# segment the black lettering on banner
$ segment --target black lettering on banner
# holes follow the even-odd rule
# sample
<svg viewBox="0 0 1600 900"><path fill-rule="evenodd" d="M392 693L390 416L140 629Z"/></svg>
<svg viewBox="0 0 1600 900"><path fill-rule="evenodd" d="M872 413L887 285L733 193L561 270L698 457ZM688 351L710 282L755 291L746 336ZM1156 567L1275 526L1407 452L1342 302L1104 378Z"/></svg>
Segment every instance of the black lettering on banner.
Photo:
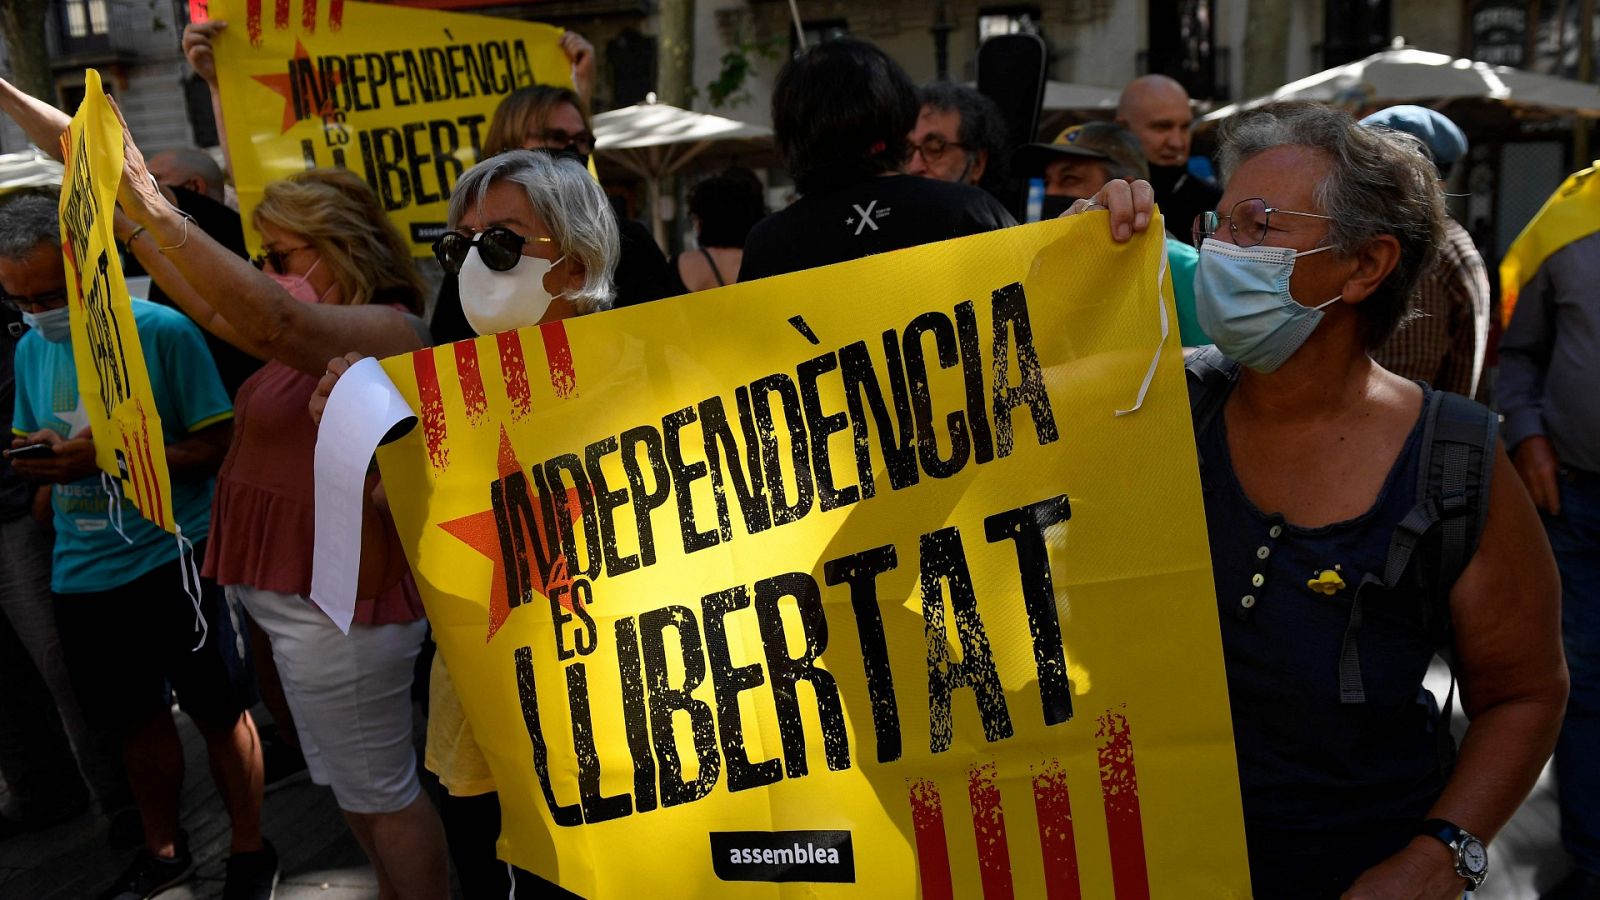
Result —
<svg viewBox="0 0 1600 900"><path fill-rule="evenodd" d="M990 462L994 457L993 440L987 414L983 378L983 360L980 347L974 304L969 299L955 306L956 327L960 346L960 357L966 392L966 420L970 427L973 449L973 462L980 464Z"/></svg>
<svg viewBox="0 0 1600 900"><path fill-rule="evenodd" d="M588 609L593 600L593 590L591 582L587 579L574 579L571 586L571 603L573 611L583 627L575 632L575 650L580 657L592 654L598 647L597 625Z"/></svg>
<svg viewBox="0 0 1600 900"><path fill-rule="evenodd" d="M1040 446L1054 442L1059 436L1033 338L1026 297L1021 283L1014 283L992 292L993 415L998 456L1003 459L1014 451L1012 413L1018 406L1027 405ZM1012 333L1015 334L1016 364L1022 380L1014 388L1008 384Z"/></svg>
<svg viewBox="0 0 1600 900"><path fill-rule="evenodd" d="M634 620L628 617L616 619L614 624L622 697L623 714L626 738L634 768L634 799L636 810L641 813L653 810L656 806L656 765L650 742L648 715L640 666L640 655Z"/></svg>
<svg viewBox="0 0 1600 900"><path fill-rule="evenodd" d="M518 513L510 508L505 483L507 478L493 480L490 484L491 505L496 524L502 558L506 562L502 567L506 588L508 608L515 609L531 598L532 584L528 564L527 548ZM521 472L511 474L508 478L522 478Z"/></svg>
<svg viewBox="0 0 1600 900"><path fill-rule="evenodd" d="M722 399L716 396L700 402L699 413L706 457L709 464L713 491L720 497L725 496L724 477L733 484L747 533L756 534L771 528L771 516L762 480L758 445L751 432L748 398L740 387L739 403L741 416L746 428L745 460L741 463L737 442L728 423ZM719 515L726 516L726 504L724 500L719 506ZM721 522L725 531L728 523ZM731 539L730 531L724 539Z"/></svg>
<svg viewBox="0 0 1600 900"><path fill-rule="evenodd" d="M582 824L582 812L579 804L562 805L556 800L550 778L548 749L542 733L531 647L520 647L514 651L514 664L523 721L532 745L533 763L543 797L554 821L560 826L571 827Z"/></svg>
<svg viewBox="0 0 1600 900"><path fill-rule="evenodd" d="M717 705L718 730L727 771L727 790L734 792L775 783L783 777L782 763L776 757L752 764L745 744L739 702L739 693L761 686L765 681L761 664L752 664L736 667L732 664L725 619L729 613L750 607L749 591L743 584L731 588L703 596L702 603L706 647Z"/></svg>
<svg viewBox="0 0 1600 900"><path fill-rule="evenodd" d="M545 467L536 465L529 470L538 496L538 507L543 527L537 527L533 515L534 505L528 491L528 481L520 472L506 478L507 500L521 518L528 544L533 548L539 586L547 586L555 573L556 563L561 551L560 538L556 523L555 497L545 479ZM531 591L534 587L528 586L525 591ZM524 594L531 600L531 593Z"/></svg>
<svg viewBox="0 0 1600 900"><path fill-rule="evenodd" d="M706 666L698 624L692 610L684 606L672 605L642 613L638 619L650 724L654 747L660 764L660 797L662 807L670 807L698 800L709 794L720 776L721 759L718 753L715 722L710 705L691 696L705 680ZM691 723L692 739L698 763L697 778L685 781L674 733L674 712L686 712ZM682 661L683 683L678 687L670 686L664 633L669 627L678 633L677 654Z"/></svg>
<svg viewBox="0 0 1600 900"><path fill-rule="evenodd" d="M621 457L631 496L640 548L639 558L642 567L650 567L656 560L651 512L665 503L672 486L664 455L663 443L659 431L648 425L628 429L621 434ZM652 490L645 490L644 475L637 454L638 447L643 447L655 484Z"/></svg>
<svg viewBox="0 0 1600 900"><path fill-rule="evenodd" d="M402 126L405 153L409 161L409 179L414 188L414 201L418 204L429 204L438 202L443 198L440 194L429 191L426 187L422 169L433 158L427 145L418 146L418 136L429 128L429 122L410 122Z"/></svg>
<svg viewBox="0 0 1600 900"><path fill-rule="evenodd" d="M881 764L901 757L901 730L883 623L876 590L876 577L898 567L895 545L889 544L829 561L824 566L825 581L830 586L848 584L860 642L877 747L877 759Z"/></svg>
<svg viewBox="0 0 1600 900"><path fill-rule="evenodd" d="M921 589L927 649L931 753L948 751L953 737L951 697L954 690L972 687L987 742L994 742L1013 736L1013 727L986 632L977 610L975 596L959 530L951 526L921 536ZM948 590L962 657L960 663L951 660L945 620L945 585Z"/></svg>
<svg viewBox="0 0 1600 900"><path fill-rule="evenodd" d="M807 443L807 436L798 393L793 381L787 374L777 373L760 378L750 386L754 416L758 431L768 491L771 496L774 526L786 525L802 519L811 510L814 493ZM780 449L773 422L771 400L772 393L778 395L789 432L789 445L796 486L794 502L789 504L780 457Z"/></svg>
<svg viewBox="0 0 1600 900"><path fill-rule="evenodd" d="M682 456L681 431L685 426L697 421L697 413L693 407L686 407L663 417L662 427L667 453L667 461L672 477L672 486L677 505L684 552L688 554L712 547L724 540L732 539L725 494L713 489L718 522L717 530L699 531L697 526L693 504L692 482L708 477L708 464L702 461L687 464Z"/></svg>
<svg viewBox="0 0 1600 900"><path fill-rule="evenodd" d="M916 423L918 454L923 470L935 478L947 478L959 473L969 459L970 447L965 414L961 411L950 412L946 418L951 450L948 460L939 456L937 435L933 426L933 413L927 364L924 355L923 334L933 334L939 368L950 368L959 364L958 343L949 316L936 312L928 312L917 316L905 328L903 339L913 412Z"/></svg>
<svg viewBox="0 0 1600 900"><path fill-rule="evenodd" d="M564 583L546 584L546 594L552 617L552 636L555 644L558 661L564 662L571 659L576 655L575 651L566 645L566 625L572 621L573 617L565 608L560 599L567 594L568 585Z"/></svg>
<svg viewBox="0 0 1600 900"><path fill-rule="evenodd" d="M568 574L573 577L597 578L600 574L602 563L599 526L593 493L582 461L573 453L559 455L547 461L544 466L552 493L551 502L563 511L555 518L561 549L566 558ZM580 554L568 507L575 502L578 506L583 527L585 553ZM572 489L568 491L562 479L563 471L571 478Z"/></svg>
<svg viewBox="0 0 1600 900"><path fill-rule="evenodd" d="M1073 714L1071 693L1044 529L1071 519L1070 502L1065 494L985 518L986 539L991 543L1007 540L1014 542L1022 591L1032 640L1045 725L1055 725L1069 720Z"/></svg>
<svg viewBox="0 0 1600 900"><path fill-rule="evenodd" d="M580 801L584 822L590 824L628 816L633 810L631 796L625 793L608 797L603 795L601 783L601 767L593 731L585 664L578 661L566 667L566 680L571 716L575 755L577 760Z"/></svg>
<svg viewBox="0 0 1600 900"><path fill-rule="evenodd" d="M429 142L434 164L435 179L439 188L441 200L448 198L457 180L465 170L463 164L455 155L460 147L460 138L457 130L449 120L433 120L428 123L429 131ZM478 155L474 151L474 160Z"/></svg>
<svg viewBox="0 0 1600 900"><path fill-rule="evenodd" d="M893 331L885 331L883 341L895 418L891 419L878 376L864 341L858 341L841 349L839 354L856 455L858 476L863 498L875 496L875 484L871 460L866 411L863 407L863 399L870 408L891 489L898 490L915 485L921 479L916 459L915 428L899 343Z"/></svg>
<svg viewBox="0 0 1600 900"><path fill-rule="evenodd" d="M606 576L614 577L640 568L640 560L637 554L619 555L615 521L616 510L629 504L628 490L609 490L604 473L603 458L619 451L617 437L608 436L588 445L585 450L585 460L588 477L593 489L594 503L601 536L600 545L603 554Z"/></svg>
<svg viewBox="0 0 1600 900"><path fill-rule="evenodd" d="M799 680L809 681L816 698L828 769L837 771L850 768L848 737L837 685L832 675L816 664L828 643L828 627L816 581L807 573L793 572L762 579L755 584L756 610L769 670L788 778L799 778L807 774L804 733L796 687ZM784 597L793 598L802 628L803 648L801 656L790 658L779 602Z"/></svg>
<svg viewBox="0 0 1600 900"><path fill-rule="evenodd" d="M796 369L811 443L811 455L820 510L826 511L856 503L861 497L860 489L854 485L841 489L835 488L829 455L828 437L849 427L848 416L841 412L826 415L822 409L817 378L838 368L838 360L835 354L829 353L801 363Z"/></svg>

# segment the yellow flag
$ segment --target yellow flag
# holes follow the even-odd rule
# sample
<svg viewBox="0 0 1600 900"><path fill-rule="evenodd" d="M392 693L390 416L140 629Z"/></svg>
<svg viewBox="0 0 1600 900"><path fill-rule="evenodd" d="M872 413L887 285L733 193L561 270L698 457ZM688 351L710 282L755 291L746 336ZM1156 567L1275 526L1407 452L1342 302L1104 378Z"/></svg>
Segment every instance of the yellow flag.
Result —
<svg viewBox="0 0 1600 900"><path fill-rule="evenodd" d="M114 237L113 216L124 161L122 128L104 93L98 71L85 72L85 96L62 141L66 165L60 202L60 223L69 293L70 323L78 384L89 419L99 468L119 480L121 491L149 521L170 532L176 531L162 425L155 401Z"/></svg>
<svg viewBox="0 0 1600 900"><path fill-rule="evenodd" d="M477 162L496 105L514 90L536 84L572 85L570 65L558 42L563 30L544 24L360 2L289 0L264 6L263 0L212 0L209 16L229 23L214 47L230 159L251 249L260 248L250 217L266 184L313 167L340 167L360 175L373 189L416 255L427 256L433 240L444 231L449 198L458 176Z"/></svg>
<svg viewBox="0 0 1600 900"><path fill-rule="evenodd" d="M1593 166L1569 176L1512 243L1500 265L1502 296L1502 324L1508 326L1521 290L1550 256L1567 245L1600 230L1600 178L1592 177L1600 167L1600 161Z"/></svg>
<svg viewBox="0 0 1600 900"><path fill-rule="evenodd" d="M1123 246L1111 243L1103 217L1087 215L952 241L390 358L383 367L420 417L414 432L378 451L387 493L446 663L500 792L503 857L590 898L689 897L1248 897L1241 807L1209 557L1181 353L1175 336L1159 227Z"/></svg>

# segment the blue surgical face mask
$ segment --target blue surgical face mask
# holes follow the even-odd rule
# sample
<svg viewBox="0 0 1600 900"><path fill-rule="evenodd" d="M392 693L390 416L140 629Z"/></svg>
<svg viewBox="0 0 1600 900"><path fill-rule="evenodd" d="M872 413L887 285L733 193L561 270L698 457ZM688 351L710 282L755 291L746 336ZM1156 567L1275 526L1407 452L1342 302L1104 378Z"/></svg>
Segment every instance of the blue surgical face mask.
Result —
<svg viewBox="0 0 1600 900"><path fill-rule="evenodd" d="M1290 295L1289 284L1296 258L1332 249L1326 246L1299 253L1293 249L1260 245L1246 248L1208 237L1202 245L1194 283L1196 314L1203 329L1225 355L1258 372L1270 373L1276 370L1302 346L1323 318L1322 309L1343 298L1339 295L1313 308L1302 305Z"/></svg>
<svg viewBox="0 0 1600 900"><path fill-rule="evenodd" d="M40 332L43 339L56 343L66 343L71 340L70 317L69 307L64 306L35 313L22 312L22 319L29 327Z"/></svg>

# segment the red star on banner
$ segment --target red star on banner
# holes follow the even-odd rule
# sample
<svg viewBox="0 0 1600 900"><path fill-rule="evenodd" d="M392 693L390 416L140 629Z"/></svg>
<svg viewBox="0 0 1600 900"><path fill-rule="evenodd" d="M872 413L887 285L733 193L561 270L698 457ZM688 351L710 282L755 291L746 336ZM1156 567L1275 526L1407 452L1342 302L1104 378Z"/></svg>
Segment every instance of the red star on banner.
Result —
<svg viewBox="0 0 1600 900"><path fill-rule="evenodd" d="M493 508L461 518L440 523L439 527L493 562L490 589L489 618L486 642L494 637L510 614L505 576L507 561L504 556ZM570 586L565 556L557 557L552 571L544 584L539 584L540 573L533 571L535 593L546 598L551 589L558 586ZM506 430L501 426L498 459L498 475L503 478L521 471L521 466L515 455ZM572 521L576 521L581 515L577 489L569 488L566 493L566 503L560 505ZM542 522L534 527L538 534L531 537L548 546L555 542L545 539ZM571 591L563 595L562 606L571 611ZM529 570L538 570L535 562Z"/></svg>
<svg viewBox="0 0 1600 900"><path fill-rule="evenodd" d="M286 133L300 120L295 116L294 83L290 75L285 72L280 74L251 76L255 80L284 97L284 109L281 133ZM341 82L341 74L335 71L328 73L329 80L325 87L328 93L320 106L319 115L329 115L333 114L332 89ZM303 80L299 86L302 98L301 108L312 109L317 107L313 85ZM309 61L310 57L298 39L293 59Z"/></svg>

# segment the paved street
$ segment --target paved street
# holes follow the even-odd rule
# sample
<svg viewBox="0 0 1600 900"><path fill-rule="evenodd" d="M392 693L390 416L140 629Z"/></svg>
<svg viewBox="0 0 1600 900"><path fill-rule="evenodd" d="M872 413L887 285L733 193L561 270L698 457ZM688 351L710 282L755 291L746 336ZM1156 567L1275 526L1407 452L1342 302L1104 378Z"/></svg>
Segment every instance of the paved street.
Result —
<svg viewBox="0 0 1600 900"><path fill-rule="evenodd" d="M302 780L267 794L264 815L266 831L281 855L283 874L277 900L365 900L376 896L376 885L362 852L346 828L329 791ZM87 815L53 830L0 843L0 900L81 900L95 895L124 867L128 856L108 850L101 821ZM1566 872L1565 856L1559 848L1553 779L1548 769L1532 797L1491 847L1491 878L1475 900L1537 900L1538 891L1558 881ZM161 896L166 900L213 900L220 897L227 846L227 821L207 773L203 745L191 724L180 714L178 718L186 749L187 771L182 813L197 861L197 876L190 882ZM1437 672L1428 684L1441 697L1446 685Z"/></svg>

